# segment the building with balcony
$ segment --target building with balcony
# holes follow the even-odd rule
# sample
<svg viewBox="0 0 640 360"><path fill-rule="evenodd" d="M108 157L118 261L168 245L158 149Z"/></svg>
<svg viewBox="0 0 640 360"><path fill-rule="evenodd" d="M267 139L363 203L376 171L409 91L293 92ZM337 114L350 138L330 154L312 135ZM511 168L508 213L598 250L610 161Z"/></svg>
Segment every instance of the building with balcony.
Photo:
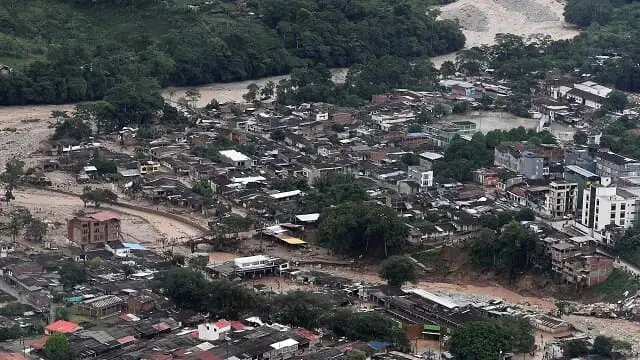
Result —
<svg viewBox="0 0 640 360"><path fill-rule="evenodd" d="M120 222L118 214L112 211L104 211L93 214L86 215L81 217L77 216L67 221L67 236L69 240L84 248L93 248L111 242L119 241L121 233Z"/></svg>

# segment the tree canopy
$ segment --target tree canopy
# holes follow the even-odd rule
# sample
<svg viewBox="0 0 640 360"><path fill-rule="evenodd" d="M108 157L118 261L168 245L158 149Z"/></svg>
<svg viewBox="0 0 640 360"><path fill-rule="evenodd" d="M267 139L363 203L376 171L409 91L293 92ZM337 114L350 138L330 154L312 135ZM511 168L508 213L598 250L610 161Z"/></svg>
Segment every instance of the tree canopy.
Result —
<svg viewBox="0 0 640 360"><path fill-rule="evenodd" d="M71 346L65 336L61 334L54 334L49 337L46 342L43 349L45 356L48 360L73 360L73 354Z"/></svg>
<svg viewBox="0 0 640 360"><path fill-rule="evenodd" d="M524 273L548 270L550 266L550 259L545 253L543 246L538 239L538 235L516 222L511 222L498 232L488 229L481 229L474 237L469 245L470 260L476 266L482 269L493 270L509 279L512 279Z"/></svg>
<svg viewBox="0 0 640 360"><path fill-rule="evenodd" d="M451 20L436 20L437 12L428 9L439 1L389 0L322 1L296 0L283 2L278 0L236 2L214 1L197 4L197 11L182 1L99 0L71 0L47 2L25 0L18 7L11 1L6 1L0 14L0 30L5 34L0 51L4 61L14 68L10 75L0 77L0 105L40 103L62 103L105 99L110 106L103 110L119 126L124 122L140 123L146 121L156 108L161 107L155 86L190 86L213 82L235 81L288 73L300 63L323 64L328 67L344 67L388 55L406 59L438 55L462 49L465 40L459 26ZM272 86L255 96L270 97ZM135 106L120 106L127 101Z"/></svg>
<svg viewBox="0 0 640 360"><path fill-rule="evenodd" d="M58 274L60 275L60 279L65 288L70 288L76 285L82 284L87 281L87 275L86 268L82 265L76 262L72 261L66 261L59 267Z"/></svg>
<svg viewBox="0 0 640 360"><path fill-rule="evenodd" d="M533 330L528 320L523 318L500 318L480 321L475 321L455 329L449 341L450 351L457 359L464 360L491 360L498 359L501 352L504 354L508 352L520 353L533 351L535 343L533 335Z"/></svg>
<svg viewBox="0 0 640 360"><path fill-rule="evenodd" d="M354 255L361 255L379 257L386 257L392 254L398 254L404 249L409 230L392 208L384 206L354 202L347 202L325 209L321 214L318 229L318 238L319 242L339 253Z"/></svg>
<svg viewBox="0 0 640 360"><path fill-rule="evenodd" d="M398 288L407 282L414 282L416 279L416 267L412 260L405 256L391 256L382 262L382 263L379 275L388 282L389 286Z"/></svg>

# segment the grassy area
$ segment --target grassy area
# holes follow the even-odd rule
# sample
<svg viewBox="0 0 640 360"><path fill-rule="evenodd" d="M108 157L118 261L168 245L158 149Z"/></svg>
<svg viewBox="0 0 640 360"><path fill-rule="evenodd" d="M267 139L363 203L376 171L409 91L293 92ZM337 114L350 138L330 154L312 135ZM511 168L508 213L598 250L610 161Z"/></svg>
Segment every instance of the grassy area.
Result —
<svg viewBox="0 0 640 360"><path fill-rule="evenodd" d="M616 301L624 298L625 290L632 294L636 293L640 288L640 283L632 277L622 271L614 270L607 280L594 286L593 290L597 293L603 294L608 301Z"/></svg>
<svg viewBox="0 0 640 360"><path fill-rule="evenodd" d="M439 275L445 275L450 272L450 268L448 263L443 258L442 250L438 249L439 250L428 251L424 251L412 254L411 256L419 262L426 266L430 271L431 273Z"/></svg>

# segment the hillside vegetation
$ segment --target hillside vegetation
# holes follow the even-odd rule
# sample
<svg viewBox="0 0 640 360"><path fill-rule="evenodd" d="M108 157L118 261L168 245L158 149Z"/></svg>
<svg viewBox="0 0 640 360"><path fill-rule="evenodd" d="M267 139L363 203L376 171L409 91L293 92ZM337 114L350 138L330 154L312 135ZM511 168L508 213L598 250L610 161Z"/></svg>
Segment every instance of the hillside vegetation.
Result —
<svg viewBox="0 0 640 360"><path fill-rule="evenodd" d="M348 66L386 55L403 58L414 58L438 55L460 49L464 44L464 37L456 23L449 21L435 21L436 13L429 10L429 5L437 5L439 1L399 0L255 0L246 2L213 0L0 0L0 62L13 68L11 75L0 77L0 105L70 102L101 99L118 84L150 78L162 86L172 85L183 86L248 79L287 73L295 67L309 63L335 67Z"/></svg>

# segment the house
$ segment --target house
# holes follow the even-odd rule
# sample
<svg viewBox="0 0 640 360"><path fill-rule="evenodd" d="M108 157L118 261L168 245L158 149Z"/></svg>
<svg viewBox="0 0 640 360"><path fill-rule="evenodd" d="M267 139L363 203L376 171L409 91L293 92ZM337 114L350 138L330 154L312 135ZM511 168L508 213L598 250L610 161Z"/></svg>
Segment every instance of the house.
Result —
<svg viewBox="0 0 640 360"><path fill-rule="evenodd" d="M521 150L513 145L501 144L494 149L494 165L503 167L523 176L528 179L542 179L545 174L544 157L530 151Z"/></svg>
<svg viewBox="0 0 640 360"><path fill-rule="evenodd" d="M427 170L431 169L436 161L444 158L444 155L440 154L441 153L430 152L426 151L428 152L423 152L419 154L418 153L419 162L420 166L424 166Z"/></svg>
<svg viewBox="0 0 640 360"><path fill-rule="evenodd" d="M206 323L198 325L198 337L200 340L215 341L220 339L223 334L228 333L231 329L231 322L224 320L220 320L214 323Z"/></svg>
<svg viewBox="0 0 640 360"><path fill-rule="evenodd" d="M223 162L237 168L248 168L254 165L252 160L247 156L238 151L231 149L233 150L224 150L219 152L222 163Z"/></svg>
<svg viewBox="0 0 640 360"><path fill-rule="evenodd" d="M44 329L45 335L61 334L63 335L70 334L80 329L79 325L75 323L63 320L59 320L47 325Z"/></svg>
<svg viewBox="0 0 640 360"><path fill-rule="evenodd" d="M407 179L416 182L419 186L420 191L424 192L428 190L426 189L433 186L433 179L434 175L432 170L428 170L426 167L418 166L409 166L407 173Z"/></svg>
<svg viewBox="0 0 640 360"><path fill-rule="evenodd" d="M150 160L140 163L140 174L144 175L147 174L154 173L160 171L160 164L161 163Z"/></svg>
<svg viewBox="0 0 640 360"><path fill-rule="evenodd" d="M596 174L602 177L607 177L611 178L612 182L616 183L620 177L640 176L640 161L620 155L614 153L610 151L601 151L596 154Z"/></svg>
<svg viewBox="0 0 640 360"><path fill-rule="evenodd" d="M565 96L568 99L592 109L600 109L606 98L613 90L591 81L587 81L579 84L574 84L572 89L567 92Z"/></svg>
<svg viewBox="0 0 640 360"><path fill-rule="evenodd" d="M83 247L93 247L110 242L115 242L119 240L121 235L120 220L118 214L112 211L104 211L88 215L81 217L77 216L67 221L67 238L71 241Z"/></svg>
<svg viewBox="0 0 640 360"><path fill-rule="evenodd" d="M120 297L113 295L104 295L102 296L95 297L73 305L73 310L75 314L101 319L118 314L122 311L123 301Z"/></svg>

